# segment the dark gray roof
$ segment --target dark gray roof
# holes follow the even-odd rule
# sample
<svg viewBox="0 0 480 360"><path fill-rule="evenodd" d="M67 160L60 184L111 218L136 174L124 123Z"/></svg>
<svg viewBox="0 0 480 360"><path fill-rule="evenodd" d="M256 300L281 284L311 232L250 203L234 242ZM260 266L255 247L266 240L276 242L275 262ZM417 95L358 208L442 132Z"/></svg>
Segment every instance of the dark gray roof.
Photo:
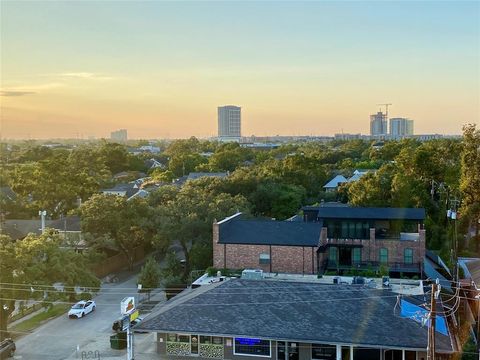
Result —
<svg viewBox="0 0 480 360"><path fill-rule="evenodd" d="M209 173L207 172L193 172L188 174L187 180L195 180L204 177L209 177L224 178L228 176L228 173L224 172Z"/></svg>
<svg viewBox="0 0 480 360"><path fill-rule="evenodd" d="M116 184L113 188L105 189L100 190L103 192L121 192L125 191L126 193L126 197L128 198L135 194L139 190L138 186L134 183L123 183L119 184Z"/></svg>
<svg viewBox="0 0 480 360"><path fill-rule="evenodd" d="M234 244L278 245L295 246L309 246L313 247L318 246L320 238L320 232L322 227L322 223L310 223L294 221L267 221L235 219L219 224L219 243Z"/></svg>
<svg viewBox="0 0 480 360"><path fill-rule="evenodd" d="M17 197L17 195L10 187L6 186L4 187L0 187L0 198L3 199L11 201L15 201Z"/></svg>
<svg viewBox="0 0 480 360"><path fill-rule="evenodd" d="M2 234L9 235L13 240L21 239L25 237L30 233L39 234L41 233L41 220L39 219L34 220L16 219L9 219L4 221L1 225L1 230ZM46 220L46 227L48 227L50 222L49 220Z"/></svg>
<svg viewBox="0 0 480 360"><path fill-rule="evenodd" d="M51 221L48 225L48 227L61 231L81 231L81 221L79 216L68 216L63 219L59 219Z"/></svg>
<svg viewBox="0 0 480 360"><path fill-rule="evenodd" d="M371 219L394 220L425 220L425 209L421 208L385 208L363 207L317 207L309 206L303 208L303 210L310 211L318 211L318 218L323 219L331 218L340 219Z"/></svg>
<svg viewBox="0 0 480 360"><path fill-rule="evenodd" d="M354 344L360 346L374 346L395 347L409 349L425 349L427 345L427 328L409 318L400 317L397 302L397 295L388 290L352 286L319 284L302 282L260 281L236 279L213 285L206 285L173 299L162 306L142 323L137 328L149 331L189 333L211 335L248 337L318 343ZM448 336L436 333L437 352L452 352L452 345Z"/></svg>

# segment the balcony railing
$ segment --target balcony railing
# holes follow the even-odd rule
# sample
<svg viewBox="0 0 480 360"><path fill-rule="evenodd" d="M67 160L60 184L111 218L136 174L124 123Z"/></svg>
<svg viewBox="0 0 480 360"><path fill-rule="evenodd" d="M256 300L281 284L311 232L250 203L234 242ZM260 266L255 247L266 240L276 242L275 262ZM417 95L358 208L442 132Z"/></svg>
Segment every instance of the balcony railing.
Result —
<svg viewBox="0 0 480 360"><path fill-rule="evenodd" d="M355 262L351 264L340 264L336 261L328 260L326 266L326 270L378 270L382 266L386 267L389 271L394 272L414 272L416 273L421 271L421 263L410 263L394 262L382 263L378 261L373 261Z"/></svg>

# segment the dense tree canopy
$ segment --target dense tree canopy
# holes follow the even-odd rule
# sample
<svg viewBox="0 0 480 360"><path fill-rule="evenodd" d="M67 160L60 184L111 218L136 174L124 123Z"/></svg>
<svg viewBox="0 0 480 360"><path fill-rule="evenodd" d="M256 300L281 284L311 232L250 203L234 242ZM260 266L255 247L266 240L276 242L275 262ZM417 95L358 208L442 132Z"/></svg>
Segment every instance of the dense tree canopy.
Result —
<svg viewBox="0 0 480 360"><path fill-rule="evenodd" d="M8 236L0 235L0 337L1 341L7 334L7 318L15 309L17 300L23 300L32 299L42 301L51 301L72 298L68 292L78 285L84 288L95 288L99 286L99 281L89 270L89 257L85 254L80 254L72 250L61 247L63 240L59 235L50 230L39 236L31 234L21 241L13 241ZM64 293L54 288L52 284L61 284L68 290Z"/></svg>

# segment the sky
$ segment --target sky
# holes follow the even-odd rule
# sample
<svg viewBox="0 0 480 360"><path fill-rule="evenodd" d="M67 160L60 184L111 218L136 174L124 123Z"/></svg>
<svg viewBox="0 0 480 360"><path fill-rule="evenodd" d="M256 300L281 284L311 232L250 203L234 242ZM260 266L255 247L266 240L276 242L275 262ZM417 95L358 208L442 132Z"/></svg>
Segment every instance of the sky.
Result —
<svg viewBox="0 0 480 360"><path fill-rule="evenodd" d="M146 139L215 136L217 131L217 106L229 104L242 106L242 135L332 135L340 132L369 134L369 115L378 111L381 103L391 103L389 117L407 117L415 120L415 133L461 134L462 124L480 122L480 1L317 1L301 2L271 1L217 1L213 2L163 1L9 1L1 0L0 65L1 137L5 139L68 138L109 137L111 131L126 127L130 138Z"/></svg>

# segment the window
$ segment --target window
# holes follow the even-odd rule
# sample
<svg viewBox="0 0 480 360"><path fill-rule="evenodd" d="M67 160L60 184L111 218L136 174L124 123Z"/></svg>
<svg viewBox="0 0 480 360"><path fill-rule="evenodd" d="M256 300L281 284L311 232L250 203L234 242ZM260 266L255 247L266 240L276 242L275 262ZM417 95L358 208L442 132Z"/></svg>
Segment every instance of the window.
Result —
<svg viewBox="0 0 480 360"><path fill-rule="evenodd" d="M357 264L361 263L361 248L353 248L352 251L352 262L353 264Z"/></svg>
<svg viewBox="0 0 480 360"><path fill-rule="evenodd" d="M235 338L234 345L234 355L260 356L261 357L271 357L271 345L269 340L265 340L253 338Z"/></svg>
<svg viewBox="0 0 480 360"><path fill-rule="evenodd" d="M259 256L259 264L270 264L270 255L267 253L261 253Z"/></svg>
<svg viewBox="0 0 480 360"><path fill-rule="evenodd" d="M200 343L203 344L211 344L211 336L200 336Z"/></svg>
<svg viewBox="0 0 480 360"><path fill-rule="evenodd" d="M336 358L336 346L332 345L316 344L312 344L312 356L311 354L312 359L321 360L335 360Z"/></svg>
<svg viewBox="0 0 480 360"><path fill-rule="evenodd" d="M349 228L348 224L349 225L347 221L342 221L341 226L341 238L348 238L349 236L348 230Z"/></svg>
<svg viewBox="0 0 480 360"><path fill-rule="evenodd" d="M223 339L222 337L210 336L200 336L200 344L210 344L219 345L223 345Z"/></svg>
<svg viewBox="0 0 480 360"><path fill-rule="evenodd" d="M337 248L335 247L330 247L329 250L329 256L328 258L329 262L333 262L336 263L337 261Z"/></svg>
<svg viewBox="0 0 480 360"><path fill-rule="evenodd" d="M184 335L172 333L168 333L167 337L167 341L170 342L189 343L190 343L190 335Z"/></svg>
<svg viewBox="0 0 480 360"><path fill-rule="evenodd" d="M379 255L379 259L380 263L384 264L388 263L388 249L386 248L381 248L380 251Z"/></svg>
<svg viewBox="0 0 480 360"><path fill-rule="evenodd" d="M358 237L356 235L355 228L355 224L354 222L350 222L349 225L349 238L354 238Z"/></svg>
<svg viewBox="0 0 480 360"><path fill-rule="evenodd" d="M328 238L340 238L369 239L369 233L370 225L368 221L357 221L325 220L324 226L327 228L327 234Z"/></svg>
<svg viewBox="0 0 480 360"><path fill-rule="evenodd" d="M410 248L406 248L404 251L404 263L407 264L413 264L413 250Z"/></svg>

